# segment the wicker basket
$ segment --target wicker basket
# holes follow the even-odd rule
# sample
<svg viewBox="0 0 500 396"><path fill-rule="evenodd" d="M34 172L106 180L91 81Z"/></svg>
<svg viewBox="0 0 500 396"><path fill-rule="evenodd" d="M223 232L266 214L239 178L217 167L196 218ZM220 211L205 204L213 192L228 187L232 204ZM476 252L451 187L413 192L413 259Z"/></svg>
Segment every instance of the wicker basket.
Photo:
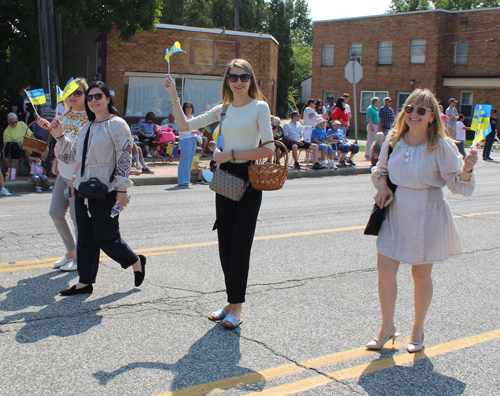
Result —
<svg viewBox="0 0 500 396"><path fill-rule="evenodd" d="M29 129L30 126L36 123L36 120L28 125L24 138L23 143L23 149L25 149L36 152L41 154L45 153L46 150L48 146L48 141L50 138L50 133L47 142L31 137L27 136Z"/></svg>
<svg viewBox="0 0 500 396"><path fill-rule="evenodd" d="M288 151L285 145L279 141L269 141L261 144L259 148L267 144L272 143L282 146L285 151L285 164L283 165L272 163L256 164L249 166L249 177L252 187L257 190L266 190L268 191L281 189L286 181L288 174ZM276 153L276 149L272 158L275 159Z"/></svg>

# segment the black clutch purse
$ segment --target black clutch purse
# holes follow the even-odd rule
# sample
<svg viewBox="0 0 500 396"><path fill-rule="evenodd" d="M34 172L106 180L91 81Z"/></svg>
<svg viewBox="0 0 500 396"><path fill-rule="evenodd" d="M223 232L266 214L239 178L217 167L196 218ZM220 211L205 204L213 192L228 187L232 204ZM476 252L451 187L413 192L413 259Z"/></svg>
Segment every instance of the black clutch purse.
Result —
<svg viewBox="0 0 500 396"><path fill-rule="evenodd" d="M382 224L385 218L385 213L387 208L384 207L380 208L379 205L375 203L373 207L367 224L364 231L364 235L371 235L378 236L379 231ZM387 181L388 187L392 190L393 194L398 187L390 180L390 176L388 174ZM389 157L392 152L392 148L389 144Z"/></svg>
<svg viewBox="0 0 500 396"><path fill-rule="evenodd" d="M87 181L79 183L78 192L79 197L84 198L96 200L104 200L108 191L108 187L95 177L92 177Z"/></svg>

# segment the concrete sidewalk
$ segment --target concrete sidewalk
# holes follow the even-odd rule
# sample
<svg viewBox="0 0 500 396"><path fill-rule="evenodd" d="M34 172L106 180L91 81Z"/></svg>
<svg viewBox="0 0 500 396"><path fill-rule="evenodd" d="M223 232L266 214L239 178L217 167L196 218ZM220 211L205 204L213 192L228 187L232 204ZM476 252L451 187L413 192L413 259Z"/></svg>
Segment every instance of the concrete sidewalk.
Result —
<svg viewBox="0 0 500 396"><path fill-rule="evenodd" d="M155 185L177 185L177 175L179 160L164 163L158 158L154 164L150 158L146 159L148 166L155 174L142 174L140 170L133 168L130 173L130 178L134 183L135 186ZM364 158L364 152L360 152L354 156L355 167L351 166L343 167L337 170L327 169L318 170L306 169L306 162L301 160L302 170L289 169L288 179L311 177L343 176L370 173L370 162L366 162ZM14 181L5 181L5 187L12 193L21 193L34 192L34 185L28 177L20 177ZM201 159L202 166L208 166L213 155L209 154L208 156ZM51 177L51 184L54 185L56 179ZM196 180L195 176L192 176L192 183ZM46 191L44 186L42 186L44 194Z"/></svg>

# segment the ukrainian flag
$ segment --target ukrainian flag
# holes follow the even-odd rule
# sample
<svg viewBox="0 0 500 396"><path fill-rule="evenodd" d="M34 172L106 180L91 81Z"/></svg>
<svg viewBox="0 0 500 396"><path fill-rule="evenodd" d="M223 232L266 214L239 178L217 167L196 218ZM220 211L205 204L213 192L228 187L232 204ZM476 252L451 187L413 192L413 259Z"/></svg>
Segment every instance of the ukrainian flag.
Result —
<svg viewBox="0 0 500 396"><path fill-rule="evenodd" d="M43 89L38 89L36 90L26 91L26 93L32 104L33 105L41 105L46 103L46 97L44 92Z"/></svg>
<svg viewBox="0 0 500 396"><path fill-rule="evenodd" d="M172 47L168 50L167 48L165 51L165 59L168 63L170 60L170 56L178 52L180 52L187 53L181 49L181 45L177 40Z"/></svg>
<svg viewBox="0 0 500 396"><path fill-rule="evenodd" d="M471 147L478 147L485 139L488 134L491 133L490 116L492 105L476 105L475 107L473 119L471 126L471 130L475 130L475 136Z"/></svg>
<svg viewBox="0 0 500 396"><path fill-rule="evenodd" d="M62 97L62 99L58 101L60 101L64 100L68 97L75 91L79 88L79 84L75 81L74 80L73 76L68 82L65 87L64 90ZM58 100L59 98L59 91L58 93Z"/></svg>
<svg viewBox="0 0 500 396"><path fill-rule="evenodd" d="M64 92L58 85L57 88L57 99L58 103L64 100L63 97Z"/></svg>

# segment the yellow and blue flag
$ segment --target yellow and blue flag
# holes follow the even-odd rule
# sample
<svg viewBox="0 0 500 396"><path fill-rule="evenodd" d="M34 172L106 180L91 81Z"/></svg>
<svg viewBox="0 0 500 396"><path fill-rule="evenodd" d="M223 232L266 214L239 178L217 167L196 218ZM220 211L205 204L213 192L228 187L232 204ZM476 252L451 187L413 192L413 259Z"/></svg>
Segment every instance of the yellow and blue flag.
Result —
<svg viewBox="0 0 500 396"><path fill-rule="evenodd" d="M64 100L68 97L75 91L79 88L79 84L75 81L73 77L67 82L60 100L59 99L59 88L58 91L58 102Z"/></svg>
<svg viewBox="0 0 500 396"><path fill-rule="evenodd" d="M471 130L475 130L475 134L474 139L472 143L472 147L476 148L483 142L488 134L491 133L490 117L492 105L476 105L475 107L472 124L471 125Z"/></svg>
<svg viewBox="0 0 500 396"><path fill-rule="evenodd" d="M43 89L38 89L34 90L26 91L26 93L33 106L37 105L41 105L46 103L46 97L44 92Z"/></svg>
<svg viewBox="0 0 500 396"><path fill-rule="evenodd" d="M58 103L64 100L63 97L64 92L58 85L57 88L57 101Z"/></svg>
<svg viewBox="0 0 500 396"><path fill-rule="evenodd" d="M166 49L165 52L165 60L168 62L170 62L170 56L178 52L180 52L187 53L181 49L181 45L177 40L170 49Z"/></svg>

